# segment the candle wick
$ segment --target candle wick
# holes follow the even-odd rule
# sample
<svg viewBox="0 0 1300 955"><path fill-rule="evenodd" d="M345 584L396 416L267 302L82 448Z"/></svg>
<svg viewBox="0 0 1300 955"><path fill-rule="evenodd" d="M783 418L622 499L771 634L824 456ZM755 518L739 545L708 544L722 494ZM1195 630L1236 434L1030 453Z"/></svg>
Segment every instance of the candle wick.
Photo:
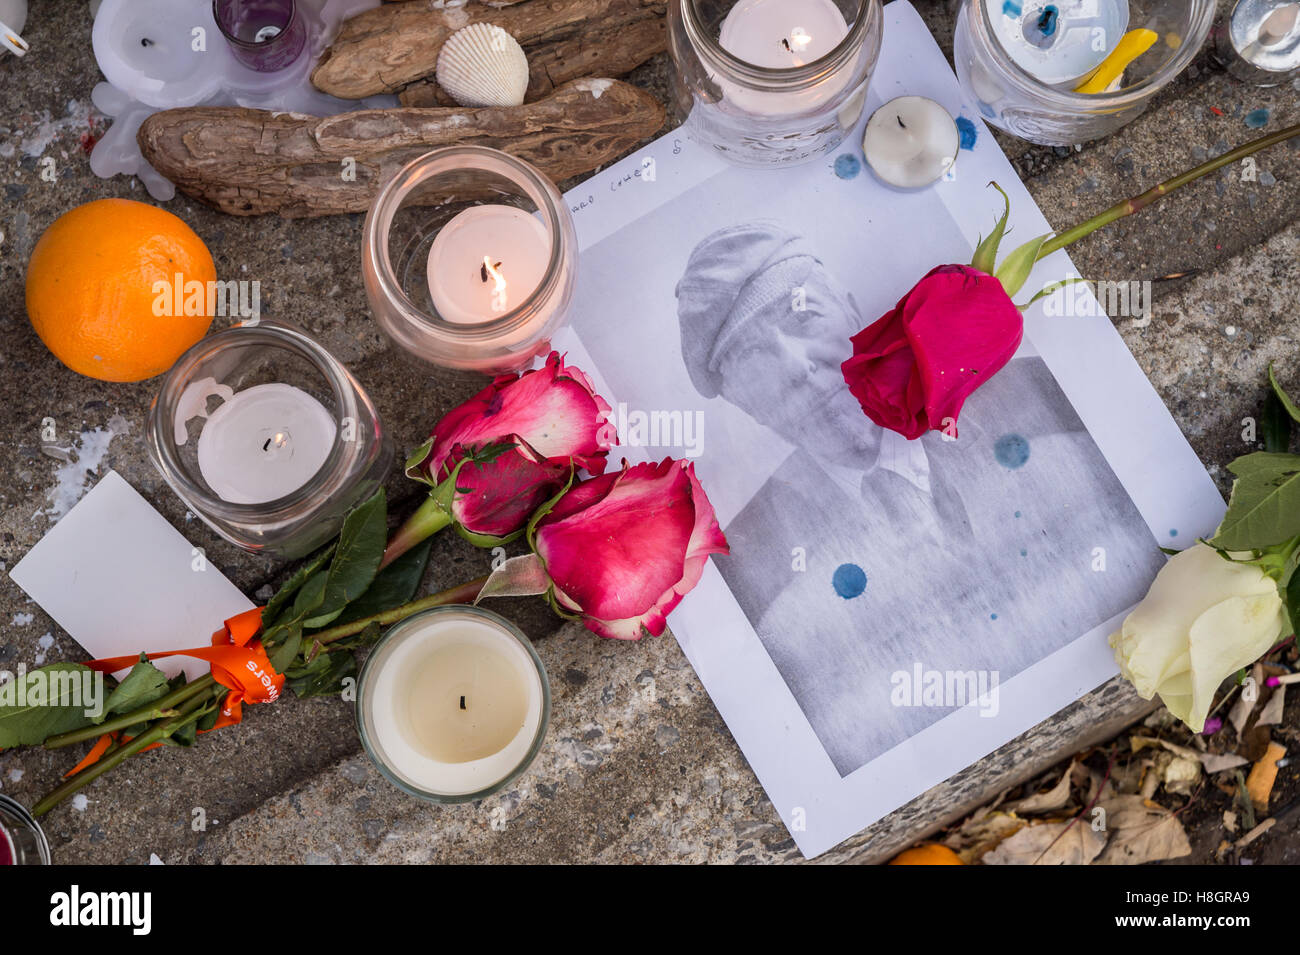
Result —
<svg viewBox="0 0 1300 955"><path fill-rule="evenodd" d="M146 48L153 45L153 41L146 37L142 37L140 43L141 41L141 46Z"/></svg>
<svg viewBox="0 0 1300 955"><path fill-rule="evenodd" d="M787 51L791 51L791 46L787 38L782 38L782 43L784 47Z"/></svg>
<svg viewBox="0 0 1300 955"><path fill-rule="evenodd" d="M486 257L484 262L480 267L481 282L486 283L491 279L488 270L488 261ZM495 264L494 269L500 269L503 263L498 261Z"/></svg>
<svg viewBox="0 0 1300 955"><path fill-rule="evenodd" d="M907 129L906 125L903 121L900 115L896 115L896 119L900 128Z"/></svg>
<svg viewBox="0 0 1300 955"><path fill-rule="evenodd" d="M460 710L466 710L465 696L462 695L460 698Z"/></svg>
<svg viewBox="0 0 1300 955"><path fill-rule="evenodd" d="M268 450L272 439L268 438L264 444L263 448L264 452Z"/></svg>

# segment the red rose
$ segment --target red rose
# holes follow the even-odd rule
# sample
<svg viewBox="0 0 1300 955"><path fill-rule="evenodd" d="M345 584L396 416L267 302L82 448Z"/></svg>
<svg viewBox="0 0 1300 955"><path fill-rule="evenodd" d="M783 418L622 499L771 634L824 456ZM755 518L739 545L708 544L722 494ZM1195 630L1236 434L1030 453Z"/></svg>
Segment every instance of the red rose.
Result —
<svg viewBox="0 0 1300 955"><path fill-rule="evenodd" d="M912 440L934 428L956 436L956 423L965 399L1010 360L1022 341L1023 317L999 279L967 265L944 265L931 271L899 301L895 308L852 338L853 356L840 366L846 382L869 419Z"/></svg>
<svg viewBox="0 0 1300 955"><path fill-rule="evenodd" d="M607 451L616 437L607 420L611 406L595 392L589 377L577 368L565 365L559 352L552 352L543 367L522 374L499 376L481 392L446 414L435 426L430 440L407 461L407 475L433 487L429 497L394 536L384 556L384 566L447 524L454 524L463 535L480 545L494 544L519 533L539 506L563 489L574 466L598 475L605 470Z"/></svg>
<svg viewBox="0 0 1300 955"><path fill-rule="evenodd" d="M710 554L730 552L713 509L690 463L668 458L657 464L644 463L574 485L528 531L533 553L505 561L484 587L480 597L547 593L561 614L579 616L589 630L608 638L631 639L663 633L667 615L698 582Z"/></svg>

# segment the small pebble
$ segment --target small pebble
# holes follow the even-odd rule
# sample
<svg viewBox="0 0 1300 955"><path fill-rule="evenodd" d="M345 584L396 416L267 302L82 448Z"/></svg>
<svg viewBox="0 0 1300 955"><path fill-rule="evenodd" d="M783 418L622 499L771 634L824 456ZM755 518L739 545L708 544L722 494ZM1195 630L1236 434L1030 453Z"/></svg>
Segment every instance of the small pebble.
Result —
<svg viewBox="0 0 1300 955"><path fill-rule="evenodd" d="M1260 172L1258 176L1258 181L1261 186L1270 187L1276 184L1277 181L1275 176L1270 172L1266 170Z"/></svg>
<svg viewBox="0 0 1300 955"><path fill-rule="evenodd" d="M1245 123L1249 128L1256 129L1263 128L1267 123L1269 119L1269 110L1266 108L1259 108L1248 112L1244 118Z"/></svg>

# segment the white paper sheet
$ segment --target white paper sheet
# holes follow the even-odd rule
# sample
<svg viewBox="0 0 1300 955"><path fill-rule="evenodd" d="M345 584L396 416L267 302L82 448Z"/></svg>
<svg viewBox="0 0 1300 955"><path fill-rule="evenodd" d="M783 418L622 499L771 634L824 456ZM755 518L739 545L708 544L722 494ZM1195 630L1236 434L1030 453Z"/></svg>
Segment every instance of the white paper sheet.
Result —
<svg viewBox="0 0 1300 955"><path fill-rule="evenodd" d="M255 606L204 555L178 532L117 473L111 470L12 569L9 576L95 659L207 646L224 621ZM155 663L170 678L183 671L191 680L209 671L206 663L185 657L167 657Z"/></svg>
<svg viewBox="0 0 1300 955"><path fill-rule="evenodd" d="M996 179L1012 199L1011 233L1002 252L1051 229L972 107L915 9L901 0L886 6L884 45L862 120L837 152L862 162L860 130L873 109L899 94L924 94L974 123L974 149L962 149L953 179L914 193L885 188L865 169L847 179L834 171L835 155L794 169L746 170L729 166L675 131L568 193L582 249L572 328L556 341L612 401L629 460L691 455L733 546L732 557L716 558L671 618L670 626L803 853L814 857L1041 721L1118 672L1105 639L1148 585L1161 560L1159 545L1180 547L1213 530L1224 510L1221 496L1107 317L1048 318L1038 307L1027 312L1025 342L1015 360L967 403L959 441L948 447L933 433L902 452L832 390L807 408L799 403L850 354L846 335L815 335L763 297L764 287L806 269L815 320L857 330L882 315L933 265L966 261L1001 212L1000 198L984 184ZM970 705L912 706L888 699L913 666L1001 678L994 693ZM702 425L692 450L678 436L649 435L643 424L655 413ZM1076 272L1063 251L1039 264L1020 297ZM719 280L736 288L719 306L699 301ZM767 365L748 352L766 345L792 332ZM842 433L875 448L848 455L832 436ZM787 248L750 272L763 247ZM744 223L754 236L716 241ZM1031 436L1000 434L1010 420ZM1007 446L1029 462L1000 457Z"/></svg>

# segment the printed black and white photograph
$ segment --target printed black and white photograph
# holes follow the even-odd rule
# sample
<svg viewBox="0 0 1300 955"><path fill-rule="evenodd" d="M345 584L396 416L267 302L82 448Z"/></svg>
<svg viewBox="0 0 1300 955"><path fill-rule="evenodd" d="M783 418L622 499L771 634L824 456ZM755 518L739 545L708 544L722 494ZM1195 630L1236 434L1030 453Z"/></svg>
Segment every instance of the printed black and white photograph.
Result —
<svg viewBox="0 0 1300 955"><path fill-rule="evenodd" d="M1158 544L1045 364L1028 345L964 405L957 440L936 430L913 442L870 422L844 384L839 364L850 355L849 338L885 312L913 277L887 268L889 255L920 255L927 236L897 236L878 268L833 264L822 253L858 209L837 209L836 177L828 172L820 186L795 195L769 196L744 174L713 179L590 250L577 331L602 370L633 354L683 387L654 389L703 412L700 473L707 476L733 552L714 561L840 775L849 774L973 698L912 706L916 673L969 671L995 708L997 686L1136 602L1163 560ZM630 294L621 294L618 280L648 248L671 248L686 258L675 275L666 267ZM649 390L617 400L658 412ZM937 199L926 212L936 226L949 216ZM968 261L972 250L954 248L951 261ZM725 225L751 210L768 215ZM800 213L779 218L771 214L787 207ZM637 382L630 369L618 381ZM861 249L869 263L876 247Z"/></svg>

